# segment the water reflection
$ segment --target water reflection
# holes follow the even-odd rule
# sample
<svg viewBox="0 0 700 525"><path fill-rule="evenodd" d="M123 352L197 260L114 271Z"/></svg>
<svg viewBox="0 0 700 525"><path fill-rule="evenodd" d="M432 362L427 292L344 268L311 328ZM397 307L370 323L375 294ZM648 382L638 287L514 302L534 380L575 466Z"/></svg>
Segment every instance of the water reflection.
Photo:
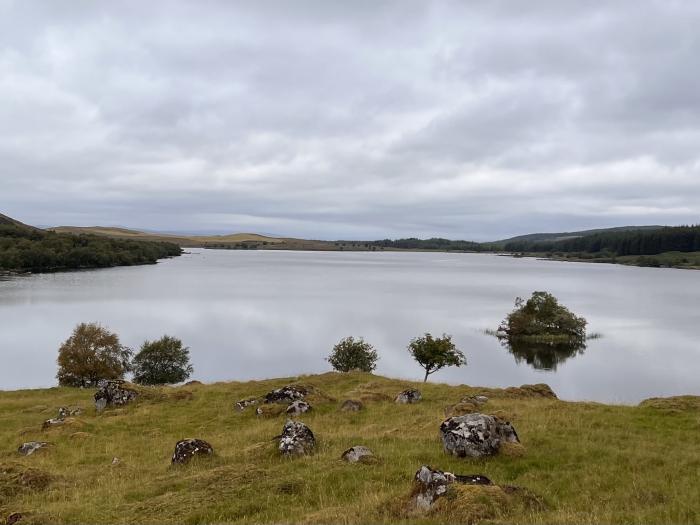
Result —
<svg viewBox="0 0 700 525"><path fill-rule="evenodd" d="M536 343L519 340L510 341L506 338L501 338L499 342L514 356L515 360L518 364L525 362L537 370L552 371L556 371L558 366L567 360L578 355L582 355L586 348L586 342L573 343L566 343L551 344L543 343Z"/></svg>

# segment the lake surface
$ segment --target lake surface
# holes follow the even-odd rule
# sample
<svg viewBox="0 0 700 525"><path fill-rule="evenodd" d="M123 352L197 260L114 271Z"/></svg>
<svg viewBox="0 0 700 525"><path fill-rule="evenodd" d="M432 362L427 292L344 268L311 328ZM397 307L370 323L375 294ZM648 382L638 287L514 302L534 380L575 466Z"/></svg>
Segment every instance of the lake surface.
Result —
<svg viewBox="0 0 700 525"><path fill-rule="evenodd" d="M193 250L188 254L155 265L16 277L0 282L0 389L53 386L55 382L57 349L79 322L97 321L120 335L122 343L137 350L143 341L167 334L181 338L190 349L196 378L205 382L289 376L330 370L325 358L338 340L349 335L362 336L376 347L380 356L377 374L421 380L422 370L405 351L410 339L427 331L436 334L449 333L468 359L467 367L445 369L431 376L431 381L501 387L546 381L562 399L633 403L652 396L700 394L700 271L625 267L612 265L544 261L474 254L363 252L313 252ZM588 331L602 333L602 338L589 341L586 351L557 363L556 370L539 370L516 357L483 330L496 328L513 307L515 296L527 297L534 290L549 290L566 306L589 321Z"/></svg>

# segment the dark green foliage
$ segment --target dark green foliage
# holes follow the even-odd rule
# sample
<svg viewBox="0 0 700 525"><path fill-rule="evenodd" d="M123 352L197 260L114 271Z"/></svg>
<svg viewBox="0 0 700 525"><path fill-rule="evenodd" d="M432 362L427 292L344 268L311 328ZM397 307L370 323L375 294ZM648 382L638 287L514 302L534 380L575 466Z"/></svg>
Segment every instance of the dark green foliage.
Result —
<svg viewBox="0 0 700 525"><path fill-rule="evenodd" d="M352 370L360 370L366 372L372 372L376 367L376 363L378 359L378 355L374 347L360 338L356 340L352 337L348 337L341 340L333 349L327 360L335 370L342 372L348 372Z"/></svg>
<svg viewBox="0 0 700 525"><path fill-rule="evenodd" d="M60 270L94 268L155 263L160 258L176 256L181 254L181 249L173 243L114 239L95 235L77 235L52 232L15 224L0 224L0 270L43 272Z"/></svg>
<svg viewBox="0 0 700 525"><path fill-rule="evenodd" d="M98 381L102 379L122 379L124 375L129 369L129 361L132 354L131 350L120 344L118 336L96 323L81 323L74 330L72 334L60 347L58 361L59 369L57 375L59 385L81 387L96 386Z"/></svg>
<svg viewBox="0 0 700 525"><path fill-rule="evenodd" d="M189 378L193 371L193 367L189 363L189 349L183 346L181 340L165 335L161 339L152 342L146 341L133 359L132 368L134 376L133 380L137 383L150 385L179 383Z"/></svg>
<svg viewBox="0 0 700 525"><path fill-rule="evenodd" d="M451 336L443 334L441 338L435 338L427 332L424 336L413 339L408 346L408 351L412 356L426 371L424 381L427 381L429 375L447 366L460 366L468 364L462 351L458 350L452 341Z"/></svg>
<svg viewBox="0 0 700 525"><path fill-rule="evenodd" d="M415 238L393 240L387 239L365 243L366 247L370 245L374 247L386 248L422 250L457 251L483 251L486 249L480 243L461 240L452 240L441 238L420 239Z"/></svg>
<svg viewBox="0 0 700 525"><path fill-rule="evenodd" d="M700 226L679 226L645 230L615 231L604 232L554 241L534 241L522 240L505 243L504 250L512 252L580 252L581 254L607 252L609 256L642 255L654 255L670 251L685 252L700 251Z"/></svg>

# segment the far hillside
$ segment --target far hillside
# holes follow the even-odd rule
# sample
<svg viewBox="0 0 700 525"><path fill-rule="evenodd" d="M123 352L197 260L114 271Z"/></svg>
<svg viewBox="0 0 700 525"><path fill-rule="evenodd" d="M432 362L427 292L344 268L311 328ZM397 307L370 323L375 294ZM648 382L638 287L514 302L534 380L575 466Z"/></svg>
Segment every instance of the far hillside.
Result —
<svg viewBox="0 0 700 525"><path fill-rule="evenodd" d="M77 235L48 231L26 225L14 219L0 214L0 272L44 272L145 264L152 264L163 258L180 255L181 249L177 244L139 240L112 239L104 236L83 234Z"/></svg>

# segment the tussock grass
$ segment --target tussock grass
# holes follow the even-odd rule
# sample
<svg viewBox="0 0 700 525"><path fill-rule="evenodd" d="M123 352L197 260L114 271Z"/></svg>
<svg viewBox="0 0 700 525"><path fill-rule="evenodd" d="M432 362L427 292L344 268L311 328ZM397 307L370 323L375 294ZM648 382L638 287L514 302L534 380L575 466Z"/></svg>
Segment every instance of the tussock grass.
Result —
<svg viewBox="0 0 700 525"><path fill-rule="evenodd" d="M0 479L0 520L12 512L23 512L25 523L455 523L699 523L697 479L700 463L698 402L674 403L670 410L653 405L636 407L564 402L518 389L502 390L404 382L363 373L328 374L242 383L236 382L159 389L128 407L95 413L91 402L93 390L59 388L0 393L0 472L11 472ZM459 403L463 397L489 392L489 401L478 410L507 416L515 426L524 446L490 459L460 459L444 454L437 432L446 407ZM294 382L317 388L315 410L300 417L317 434L317 453L294 459L280 457L272 438L280 433L285 416L257 418L253 406L242 412L234 411L234 402ZM462 474L484 474L498 484L522 487L528 490L512 494L491 488L459 488L427 514L417 514L408 508L414 472L423 464ZM170 457L177 439L199 437L212 443L216 455L171 468ZM83 406L78 425L65 425L42 431L40 425L63 405ZM370 447L379 459L375 464L347 464L339 459L344 449L360 444ZM423 392L423 402L398 406L391 401L399 391L414 386ZM27 440L49 441L51 446L25 458L16 453L17 446ZM361 412L340 412L341 401L364 396L368 400ZM23 473L37 484L19 482ZM113 456L122 461L112 466Z"/></svg>

